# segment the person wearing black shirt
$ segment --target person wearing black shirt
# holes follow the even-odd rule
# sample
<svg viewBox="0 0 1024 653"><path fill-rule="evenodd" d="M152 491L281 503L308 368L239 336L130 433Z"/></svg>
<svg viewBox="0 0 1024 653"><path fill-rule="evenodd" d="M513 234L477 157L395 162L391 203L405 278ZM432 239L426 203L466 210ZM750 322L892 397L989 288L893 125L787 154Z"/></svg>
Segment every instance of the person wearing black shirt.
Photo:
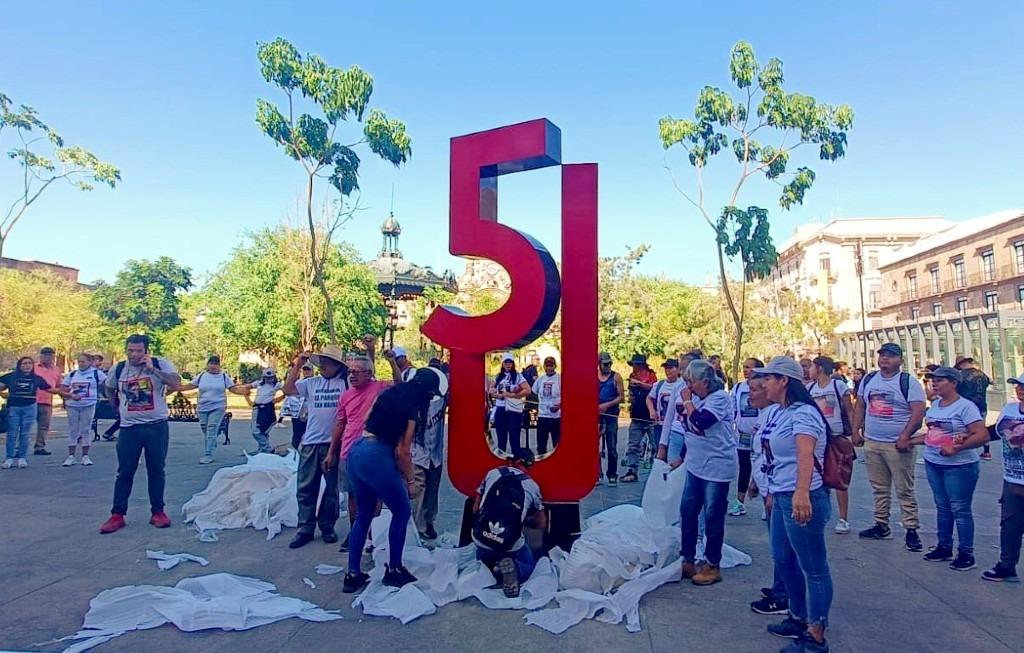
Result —
<svg viewBox="0 0 1024 653"><path fill-rule="evenodd" d="M976 405L984 421L987 411L987 389L991 384L990 378L978 368L974 358L962 356L956 359L956 367L961 373L961 380L958 386L958 392L962 397L966 398ZM985 461L990 461L992 457L989 444L985 444L980 458Z"/></svg>
<svg viewBox="0 0 1024 653"><path fill-rule="evenodd" d="M0 376L0 390L7 390L8 428L6 443L6 459L0 467L6 469L28 467L26 457L29 435L35 425L37 416L37 390L64 396L72 396L61 388L52 388L47 381L34 372L35 362L32 357L26 356L19 359L13 371Z"/></svg>

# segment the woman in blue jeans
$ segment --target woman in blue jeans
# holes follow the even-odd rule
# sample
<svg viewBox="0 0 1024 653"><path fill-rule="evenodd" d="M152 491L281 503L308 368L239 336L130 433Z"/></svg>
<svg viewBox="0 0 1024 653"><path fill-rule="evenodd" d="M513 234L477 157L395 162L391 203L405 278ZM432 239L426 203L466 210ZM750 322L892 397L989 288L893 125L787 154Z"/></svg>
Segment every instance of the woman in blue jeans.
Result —
<svg viewBox="0 0 1024 653"><path fill-rule="evenodd" d="M400 587L417 580L402 564L407 528L411 515L410 497L415 489L411 446L417 431L425 428L427 411L431 398L439 394L440 381L438 371L432 368L420 368L411 381L388 389L377 398L367 419L363 437L352 446L347 459L347 471L357 506L356 517L349 535L348 570L343 583L343 591L347 593L358 591L369 582L369 576L361 571L361 559L369 529L379 500L392 512L388 538L388 561L383 579L385 586Z"/></svg>
<svg viewBox="0 0 1024 653"><path fill-rule="evenodd" d="M14 370L0 377L0 390L8 390L8 430L6 438L6 459L0 467L6 469L28 467L26 457L30 433L35 425L37 413L37 390L69 397L73 395L59 388L52 388L47 381L34 372L35 364L33 357L26 356L18 359Z"/></svg>
<svg viewBox="0 0 1024 653"><path fill-rule="evenodd" d="M774 561L789 597L789 615L782 623L768 625L768 631L777 636L795 640L782 649L782 653L826 653L829 649L825 636L833 593L833 587L828 563L824 532L831 515L830 497L817 468L816 461L823 461L829 430L821 411L803 384L803 369L793 358L779 356L753 374L763 379L767 399L778 406L767 418L761 431L762 457L770 498L770 534Z"/></svg>
<svg viewBox="0 0 1024 653"><path fill-rule="evenodd" d="M961 371L947 367L938 367L924 376L930 382L935 396L926 414L927 434L911 440L925 445L924 457L928 481L933 493L937 512L937 545L922 557L931 562L952 561L948 567L957 571L967 571L976 567L974 552L974 522L972 512L973 496L979 476L980 457L978 449L989 442L989 436L982 416L974 403L958 394L958 384L961 379ZM954 522L959 536L957 555L953 559L953 536Z"/></svg>
<svg viewBox="0 0 1024 653"><path fill-rule="evenodd" d="M738 471L733 427L734 415L734 404L712 365L702 360L694 360L687 368L687 385L680 393L685 424L686 454L684 460L686 479L680 506L681 518L681 538L682 578L691 579L694 585L706 586L722 581L720 566L724 540L725 518L730 483ZM705 548L704 557L706 564L698 568L695 559L701 513L704 517Z"/></svg>

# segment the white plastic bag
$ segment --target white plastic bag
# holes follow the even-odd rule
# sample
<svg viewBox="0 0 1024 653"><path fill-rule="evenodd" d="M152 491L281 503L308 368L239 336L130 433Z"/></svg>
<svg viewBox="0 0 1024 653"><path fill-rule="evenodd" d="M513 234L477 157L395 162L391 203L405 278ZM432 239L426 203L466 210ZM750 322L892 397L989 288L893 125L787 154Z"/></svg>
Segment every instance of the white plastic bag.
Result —
<svg viewBox="0 0 1024 653"><path fill-rule="evenodd" d="M680 507L685 479L685 471L682 465L673 470L666 462L656 459L652 462L652 469L645 486L641 504L645 515L652 525L659 526L668 526L680 523Z"/></svg>

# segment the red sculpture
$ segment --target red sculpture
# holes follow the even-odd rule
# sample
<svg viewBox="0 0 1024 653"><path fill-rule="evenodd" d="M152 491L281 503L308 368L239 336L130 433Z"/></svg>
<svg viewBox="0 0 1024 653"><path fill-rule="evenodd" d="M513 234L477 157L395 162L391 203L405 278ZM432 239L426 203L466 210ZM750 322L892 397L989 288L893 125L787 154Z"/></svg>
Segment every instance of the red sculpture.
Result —
<svg viewBox="0 0 1024 653"><path fill-rule="evenodd" d="M486 472L504 462L490 451L481 429L486 419L484 355L488 352L522 347L544 333L553 321L561 298L563 338L560 369L563 378L562 437L554 453L537 463L530 471L548 502L577 502L594 488L598 470L597 419L597 164L562 164L562 275L547 249L535 239L497 221L497 180L501 175L561 164L561 138L559 129L545 118L451 139L450 199L450 250L453 255L494 260L511 275L511 294L504 306L489 315L470 316L452 307L437 307L420 330L433 341L451 350L448 467L453 486L468 497L474 495Z"/></svg>

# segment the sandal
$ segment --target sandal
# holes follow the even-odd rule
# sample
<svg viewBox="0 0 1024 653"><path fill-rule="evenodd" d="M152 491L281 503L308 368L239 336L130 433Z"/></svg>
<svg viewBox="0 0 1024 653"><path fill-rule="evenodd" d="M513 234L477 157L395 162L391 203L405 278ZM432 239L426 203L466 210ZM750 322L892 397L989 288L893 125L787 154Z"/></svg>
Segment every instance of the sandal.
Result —
<svg viewBox="0 0 1024 653"><path fill-rule="evenodd" d="M518 579L518 572L514 561L507 557L500 560L496 567L497 571L501 575L502 589L505 596L511 598L515 598L519 596L520 592L520 587Z"/></svg>

